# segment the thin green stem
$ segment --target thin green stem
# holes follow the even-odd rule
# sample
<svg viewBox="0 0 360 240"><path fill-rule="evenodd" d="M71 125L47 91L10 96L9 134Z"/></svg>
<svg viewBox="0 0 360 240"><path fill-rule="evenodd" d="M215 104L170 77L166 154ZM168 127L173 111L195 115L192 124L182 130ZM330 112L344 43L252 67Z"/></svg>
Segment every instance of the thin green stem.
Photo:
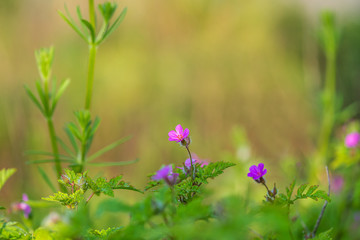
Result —
<svg viewBox="0 0 360 240"><path fill-rule="evenodd" d="M194 167L193 162L191 154L187 143L185 146L189 155L190 159L191 167L192 178L193 182L195 178L195 165Z"/></svg>
<svg viewBox="0 0 360 240"><path fill-rule="evenodd" d="M85 108L86 110L90 110L92 94L94 78L95 62L96 54L97 50L97 46L94 44L90 44L89 47L89 54L88 73L87 84L86 93Z"/></svg>
<svg viewBox="0 0 360 240"><path fill-rule="evenodd" d="M94 0L90 0L88 1L89 7L89 18L90 22L94 29L95 29L95 13Z"/></svg>
<svg viewBox="0 0 360 240"><path fill-rule="evenodd" d="M58 180L59 179L60 179L62 171L59 156L58 146L57 144L56 135L54 126L53 121L51 117L50 116L47 120L48 127L51 143L55 161L55 166ZM59 182L59 185L60 189L64 190L64 188Z"/></svg>

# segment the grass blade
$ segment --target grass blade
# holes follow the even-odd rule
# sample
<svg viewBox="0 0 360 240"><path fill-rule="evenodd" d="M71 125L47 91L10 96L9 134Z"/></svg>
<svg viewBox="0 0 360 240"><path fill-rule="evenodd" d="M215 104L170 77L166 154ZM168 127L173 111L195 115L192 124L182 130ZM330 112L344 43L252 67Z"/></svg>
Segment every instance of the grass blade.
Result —
<svg viewBox="0 0 360 240"><path fill-rule="evenodd" d="M39 109L42 113L43 115L44 113L44 111L39 101L38 100L27 85L24 86L25 90L30 98Z"/></svg>
<svg viewBox="0 0 360 240"><path fill-rule="evenodd" d="M107 152L111 150L117 146L127 141L133 137L131 136L127 136L103 148L95 153L91 156L87 158L88 163L89 162L97 158Z"/></svg>
<svg viewBox="0 0 360 240"><path fill-rule="evenodd" d="M92 166L102 167L115 166L120 166L129 165L135 163L139 161L139 159L135 159L135 160L128 161L112 162L95 163L92 162L88 163L87 164L87 165Z"/></svg>
<svg viewBox="0 0 360 240"><path fill-rule="evenodd" d="M35 164L50 163L58 161L54 159L44 159L42 160L32 160L25 162L28 164ZM61 162L65 162L70 163L74 162L74 160L60 159L59 160Z"/></svg>
<svg viewBox="0 0 360 240"><path fill-rule="evenodd" d="M54 186L51 182L49 178L45 172L42 168L38 166L38 170L40 174L44 180L53 192L57 192Z"/></svg>

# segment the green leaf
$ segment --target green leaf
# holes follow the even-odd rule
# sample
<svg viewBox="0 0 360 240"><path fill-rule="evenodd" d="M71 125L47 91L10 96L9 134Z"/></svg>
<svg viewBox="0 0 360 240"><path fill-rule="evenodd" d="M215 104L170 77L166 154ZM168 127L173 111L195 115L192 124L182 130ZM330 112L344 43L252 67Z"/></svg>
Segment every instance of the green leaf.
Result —
<svg viewBox="0 0 360 240"><path fill-rule="evenodd" d="M287 196L290 201L295 185L296 181L295 178L291 184L290 184L289 188L286 188Z"/></svg>
<svg viewBox="0 0 360 240"><path fill-rule="evenodd" d="M16 171L16 169L15 168L11 168L7 169L3 168L5 169L0 170L0 190L1 190L3 186L10 176L11 177Z"/></svg>
<svg viewBox="0 0 360 240"><path fill-rule="evenodd" d="M41 112L44 116L45 115L44 112L44 111L39 101L38 100L27 85L24 86L26 92L30 98L38 108Z"/></svg>
<svg viewBox="0 0 360 240"><path fill-rule="evenodd" d="M53 192L56 192L56 190L54 186L51 182L49 178L45 172L42 168L38 166L38 170L40 174L49 187Z"/></svg>
<svg viewBox="0 0 360 240"><path fill-rule="evenodd" d="M88 158L87 159L89 162L99 157L105 153L111 150L117 146L131 139L133 137L131 136L127 136L105 147L98 151Z"/></svg>
<svg viewBox="0 0 360 240"><path fill-rule="evenodd" d="M5 210L6 208L2 206L0 206L0 210Z"/></svg>
<svg viewBox="0 0 360 240"><path fill-rule="evenodd" d="M98 162L100 163L94 162L88 162L87 165L92 166L102 167L115 166L122 166L129 165L135 163L139 161L139 159L134 159L136 160L127 161L111 162Z"/></svg>
<svg viewBox="0 0 360 240"><path fill-rule="evenodd" d="M332 235L333 237L333 228L330 228L330 229L326 231L319 234L312 239L314 240L331 240L333 239Z"/></svg>
<svg viewBox="0 0 360 240"><path fill-rule="evenodd" d="M312 187L311 185L305 195L308 196L309 196L320 186L318 185L312 185Z"/></svg>
<svg viewBox="0 0 360 240"><path fill-rule="evenodd" d="M50 230L49 230L44 227L39 227L39 228L35 230L33 237L34 237L34 240L51 240L55 239L51 236L51 234Z"/></svg>
<svg viewBox="0 0 360 240"><path fill-rule="evenodd" d="M50 152L41 151L37 150L30 150L25 152L26 155L34 155L49 156L54 157L55 155L54 153ZM61 158L61 159L72 160L74 159L65 155L59 154L57 156Z"/></svg>
<svg viewBox="0 0 360 240"><path fill-rule="evenodd" d="M308 184L303 184L298 188L297 192L297 196L301 196L305 190L307 188Z"/></svg>
<svg viewBox="0 0 360 240"><path fill-rule="evenodd" d="M84 192L82 189L78 189L80 190L77 190L73 193L69 194L61 192L56 193L55 192L53 196L50 196L46 198L42 198L43 200L56 202L60 203L60 204L68 207L69 208L74 208L79 205L79 204L83 198Z"/></svg>
<svg viewBox="0 0 360 240"><path fill-rule="evenodd" d="M72 19L66 7L66 6L65 4L65 9L68 15L68 17L67 17L60 11L58 11L58 14L62 17L65 22L69 24L69 25L75 32L79 34L79 36L87 42L88 42L87 38L82 32L76 25Z"/></svg>
<svg viewBox="0 0 360 240"><path fill-rule="evenodd" d="M41 160L32 160L25 162L28 164L35 164L50 163L55 162L58 160L52 159L43 159ZM73 160L63 159L57 159L61 162L65 162L70 163L74 162Z"/></svg>
<svg viewBox="0 0 360 240"><path fill-rule="evenodd" d="M65 79L67 80L63 81L59 88L59 89L56 94L53 100L51 113L53 114L54 111L56 107L58 101L61 96L68 86L70 82L70 79Z"/></svg>
<svg viewBox="0 0 360 240"><path fill-rule="evenodd" d="M118 17L114 22L112 26L107 30L109 31L106 31L104 35L97 43L98 44L99 44L105 40L119 25L123 20L125 17L127 11L127 7L126 9L125 7Z"/></svg>
<svg viewBox="0 0 360 240"><path fill-rule="evenodd" d="M105 212L131 212L133 208L133 207L122 202L116 199L109 199L102 201L98 206L96 212L96 216L100 217Z"/></svg>
<svg viewBox="0 0 360 240"><path fill-rule="evenodd" d="M70 141L70 142L74 149L77 154L79 150L74 136L68 127L65 127L64 129Z"/></svg>
<svg viewBox="0 0 360 240"><path fill-rule="evenodd" d="M94 43L95 41L95 30L91 23L84 19L81 19L81 21L84 25L85 26L87 27L90 33L91 39L91 43Z"/></svg>
<svg viewBox="0 0 360 240"><path fill-rule="evenodd" d="M322 190L319 190L317 191L311 195L311 198L315 199L313 200L318 200L315 198L319 198L327 201L330 202L331 200L327 193L326 192Z"/></svg>
<svg viewBox="0 0 360 240"><path fill-rule="evenodd" d="M46 97L44 93L44 91L41 85L40 81L36 81L36 88L40 99L42 104L43 104L44 113L45 117L48 117L48 104L47 100L48 100Z"/></svg>

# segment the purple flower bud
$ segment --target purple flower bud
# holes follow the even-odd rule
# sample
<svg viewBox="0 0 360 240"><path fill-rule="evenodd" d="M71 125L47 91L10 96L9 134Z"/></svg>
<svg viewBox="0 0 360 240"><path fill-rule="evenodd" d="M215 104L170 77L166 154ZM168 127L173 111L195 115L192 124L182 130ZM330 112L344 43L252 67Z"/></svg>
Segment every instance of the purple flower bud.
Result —
<svg viewBox="0 0 360 240"><path fill-rule="evenodd" d="M267 171L268 170L264 169L264 165L263 163L259 163L258 166L254 165L252 165L249 169L249 173L247 175L248 177L252 177L255 181L259 182L260 181L259 179L263 177L267 172Z"/></svg>
<svg viewBox="0 0 360 240"><path fill-rule="evenodd" d="M182 127L180 124L176 126L175 131L173 130L168 133L169 139L167 140L172 141L174 141L183 143L187 145L191 144L190 143L190 139L188 138L189 134L189 129L186 128L184 131Z"/></svg>
<svg viewBox="0 0 360 240"><path fill-rule="evenodd" d="M351 132L353 133L348 134L345 139L345 143L346 147L350 148L354 148L357 147L360 141L360 134L356 132Z"/></svg>
<svg viewBox="0 0 360 240"><path fill-rule="evenodd" d="M171 164L166 166L162 167L161 169L156 172L156 174L151 178L154 180L158 181L163 180L170 186L176 185L177 179L179 175L178 173L173 173Z"/></svg>

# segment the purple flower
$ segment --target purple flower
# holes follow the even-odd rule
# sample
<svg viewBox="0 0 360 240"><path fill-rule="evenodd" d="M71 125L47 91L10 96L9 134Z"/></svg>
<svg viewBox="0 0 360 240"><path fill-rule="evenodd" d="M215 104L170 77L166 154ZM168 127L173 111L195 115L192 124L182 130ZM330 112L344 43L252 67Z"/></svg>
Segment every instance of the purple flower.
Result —
<svg viewBox="0 0 360 240"><path fill-rule="evenodd" d="M201 166L199 167L204 167L204 166L209 164L209 162L205 160L199 159L199 157L195 154L193 153L191 154L192 158L192 164L198 164ZM189 157L188 159L186 159L184 163L184 167L178 167L176 168L182 169L185 174L188 174L190 172L191 168L191 162Z"/></svg>
<svg viewBox="0 0 360 240"><path fill-rule="evenodd" d="M186 128L184 131L182 127L180 124L176 126L175 131L173 130L168 133L169 139L167 140L172 141L181 142L187 139L189 135L189 129Z"/></svg>
<svg viewBox="0 0 360 240"><path fill-rule="evenodd" d="M154 180L158 181L163 180L170 186L176 185L177 179L179 175L178 173L173 173L172 166L173 165L168 165L161 168L161 169L156 172L156 174L151 178Z"/></svg>
<svg viewBox="0 0 360 240"><path fill-rule="evenodd" d="M255 181L259 181L259 179L263 177L267 172L267 171L268 170L264 169L264 165L263 163L259 163L258 166L254 165L252 165L249 169L250 172L246 175L249 177L252 177Z"/></svg>
<svg viewBox="0 0 360 240"><path fill-rule="evenodd" d="M353 133L348 134L345 139L345 143L346 147L350 148L354 148L357 147L360 141L360 134L356 132L351 132Z"/></svg>
<svg viewBox="0 0 360 240"><path fill-rule="evenodd" d="M31 208L26 202L29 200L27 195L25 194L23 194L22 198L22 202L13 204L13 209L16 211L23 211L25 219L26 218L28 218L31 212Z"/></svg>

